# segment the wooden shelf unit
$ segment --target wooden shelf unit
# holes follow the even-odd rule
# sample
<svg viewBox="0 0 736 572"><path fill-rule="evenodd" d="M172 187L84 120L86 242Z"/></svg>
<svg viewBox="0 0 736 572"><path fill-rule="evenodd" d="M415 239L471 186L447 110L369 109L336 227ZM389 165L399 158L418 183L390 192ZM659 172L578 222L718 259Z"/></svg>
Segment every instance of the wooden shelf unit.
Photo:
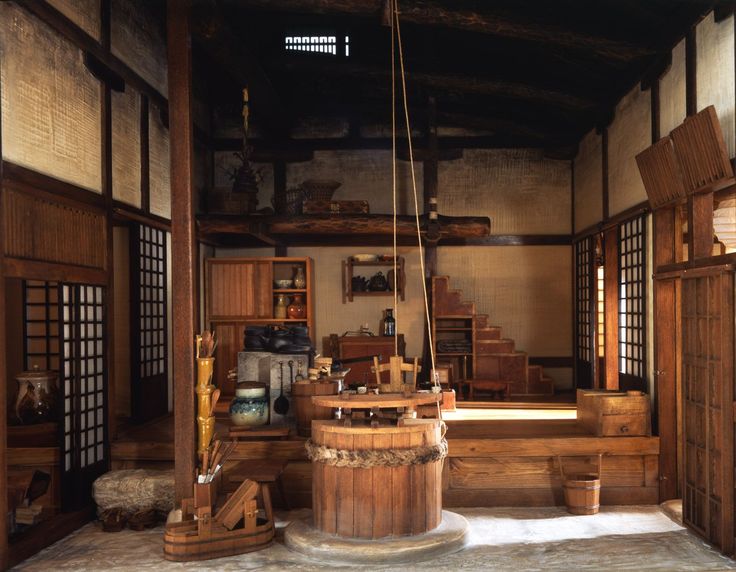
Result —
<svg viewBox="0 0 736 572"><path fill-rule="evenodd" d="M355 301L353 297L393 296L393 291L389 288L393 285L393 281L388 279L388 271L386 274L389 289L382 291L354 291L352 287L352 280L355 275L354 270L355 267L361 267L384 268L393 269L394 262L393 257L386 259L367 262L356 261L353 257L350 257L342 262L342 281L343 303ZM404 258L400 256L397 259L398 280L397 289L401 301L405 301L405 281ZM370 280L370 276L365 277Z"/></svg>
<svg viewBox="0 0 736 572"><path fill-rule="evenodd" d="M315 341L315 328L313 259L307 257L256 257L252 258L210 258L205 261L205 325L216 332L219 343L216 355L214 376L215 382L222 390L224 395L234 395L234 382L227 381L227 372L237 365L237 353L242 350L245 327L251 325L305 325L313 342ZM294 294L302 294L307 310L305 318L274 318L274 306L278 294L288 295L291 303ZM303 268L306 280L306 288L276 288L274 280L294 278L296 266Z"/></svg>

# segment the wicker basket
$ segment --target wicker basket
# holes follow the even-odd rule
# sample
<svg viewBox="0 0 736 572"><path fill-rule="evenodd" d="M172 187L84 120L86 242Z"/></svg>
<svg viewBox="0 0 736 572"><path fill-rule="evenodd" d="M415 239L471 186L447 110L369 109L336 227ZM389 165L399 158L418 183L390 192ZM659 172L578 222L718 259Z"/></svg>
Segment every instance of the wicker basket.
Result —
<svg viewBox="0 0 736 572"><path fill-rule="evenodd" d="M330 200L337 189L341 186L341 182L333 180L323 179L311 179L303 182L302 186L308 198L314 200Z"/></svg>

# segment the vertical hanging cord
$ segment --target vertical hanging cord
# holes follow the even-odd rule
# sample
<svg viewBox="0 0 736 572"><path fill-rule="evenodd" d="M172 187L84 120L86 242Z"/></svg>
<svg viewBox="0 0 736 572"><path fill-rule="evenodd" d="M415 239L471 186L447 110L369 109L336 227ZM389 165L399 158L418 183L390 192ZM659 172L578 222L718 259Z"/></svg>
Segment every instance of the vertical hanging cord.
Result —
<svg viewBox="0 0 736 572"><path fill-rule="evenodd" d="M395 8L394 3L395 0L389 0L392 17L391 18L391 87L392 94L391 96L392 118L392 187L393 221L393 307L395 321L394 342L394 355L399 355L398 346L399 319L398 312L398 298L397 285L398 281L397 260L397 166L396 143L396 121L395 48L394 20L393 16Z"/></svg>
<svg viewBox="0 0 736 572"><path fill-rule="evenodd" d="M421 273L421 280L423 291L425 314L429 342L431 363L430 380L433 386L435 383L434 374L435 370L435 359L433 339L431 328L431 322L429 312L429 305L425 274L424 254L421 237L421 230L415 173L414 166L412 140L408 104L402 44L401 37L398 4L398 0L394 0L394 9L400 68L400 74L402 85L404 114L407 132L409 156L415 211L415 216ZM394 237L396 233L396 229L394 227Z"/></svg>

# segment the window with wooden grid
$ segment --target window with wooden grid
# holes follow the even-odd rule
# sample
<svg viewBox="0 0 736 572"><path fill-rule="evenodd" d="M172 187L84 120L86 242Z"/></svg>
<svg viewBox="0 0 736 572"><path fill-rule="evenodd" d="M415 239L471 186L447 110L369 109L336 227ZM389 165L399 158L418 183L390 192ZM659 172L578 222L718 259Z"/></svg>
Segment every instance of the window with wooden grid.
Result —
<svg viewBox="0 0 736 572"><path fill-rule="evenodd" d="M104 290L101 286L62 284L59 304L61 320L62 367L61 376L61 385L63 396L63 433L62 454L64 487L73 491L68 497L73 505L81 504L93 479L106 469L106 376Z"/></svg>
<svg viewBox="0 0 736 572"><path fill-rule="evenodd" d="M26 370L38 369L59 371L59 356L58 283L41 281L23 281L23 305L24 311L23 320L24 366Z"/></svg>
<svg viewBox="0 0 736 572"><path fill-rule="evenodd" d="M167 235L165 231L145 225L139 225L131 233L131 268L136 269L131 275L131 303L133 307L131 326L132 345L131 357L133 364L131 377L133 417L138 421L144 421L166 413L168 409L167 321Z"/></svg>
<svg viewBox="0 0 736 572"><path fill-rule="evenodd" d="M588 386L592 372L591 366L594 356L592 312L594 300L593 295L592 266L593 248L592 237L587 237L575 243L575 302L576 330L575 334L576 340L577 384L581 386Z"/></svg>
<svg viewBox="0 0 736 572"><path fill-rule="evenodd" d="M646 374L646 227L646 218L641 216L623 223L619 227L619 324L618 328L619 338L619 373L643 379Z"/></svg>

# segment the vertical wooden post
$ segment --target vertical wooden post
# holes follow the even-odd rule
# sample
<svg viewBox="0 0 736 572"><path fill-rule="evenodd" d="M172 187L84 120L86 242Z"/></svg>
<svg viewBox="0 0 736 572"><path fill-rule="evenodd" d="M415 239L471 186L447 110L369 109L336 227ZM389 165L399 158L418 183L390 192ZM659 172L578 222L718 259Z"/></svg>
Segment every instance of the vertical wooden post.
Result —
<svg viewBox="0 0 736 572"><path fill-rule="evenodd" d="M0 571L8 568L7 491L7 400L6 335L5 303L4 248L4 190L2 185L3 177L2 154L2 123L0 114Z"/></svg>
<svg viewBox="0 0 736 572"><path fill-rule="evenodd" d="M172 344L173 358L175 446L175 490L177 503L190 494L195 470L195 417L194 396L195 374L194 338L197 321L197 254L194 217L192 83L190 15L190 2L183 0L167 0L167 26L171 171L172 209L172 273L173 337Z"/></svg>
<svg viewBox="0 0 736 572"><path fill-rule="evenodd" d="M605 264L605 286L605 370L605 389L619 389L619 372L618 329L619 323L618 308L619 298L618 227L614 226L605 231L604 236Z"/></svg>
<svg viewBox="0 0 736 572"><path fill-rule="evenodd" d="M274 201L275 205L286 205L287 176L286 173L286 162L281 159L273 162L274 178ZM288 254L287 247L283 245L277 245L275 248L275 256L287 256Z"/></svg>
<svg viewBox="0 0 736 572"><path fill-rule="evenodd" d="M706 258L712 256L713 244L713 192L694 193L688 197L688 248L689 260L695 260L701 258Z"/></svg>

